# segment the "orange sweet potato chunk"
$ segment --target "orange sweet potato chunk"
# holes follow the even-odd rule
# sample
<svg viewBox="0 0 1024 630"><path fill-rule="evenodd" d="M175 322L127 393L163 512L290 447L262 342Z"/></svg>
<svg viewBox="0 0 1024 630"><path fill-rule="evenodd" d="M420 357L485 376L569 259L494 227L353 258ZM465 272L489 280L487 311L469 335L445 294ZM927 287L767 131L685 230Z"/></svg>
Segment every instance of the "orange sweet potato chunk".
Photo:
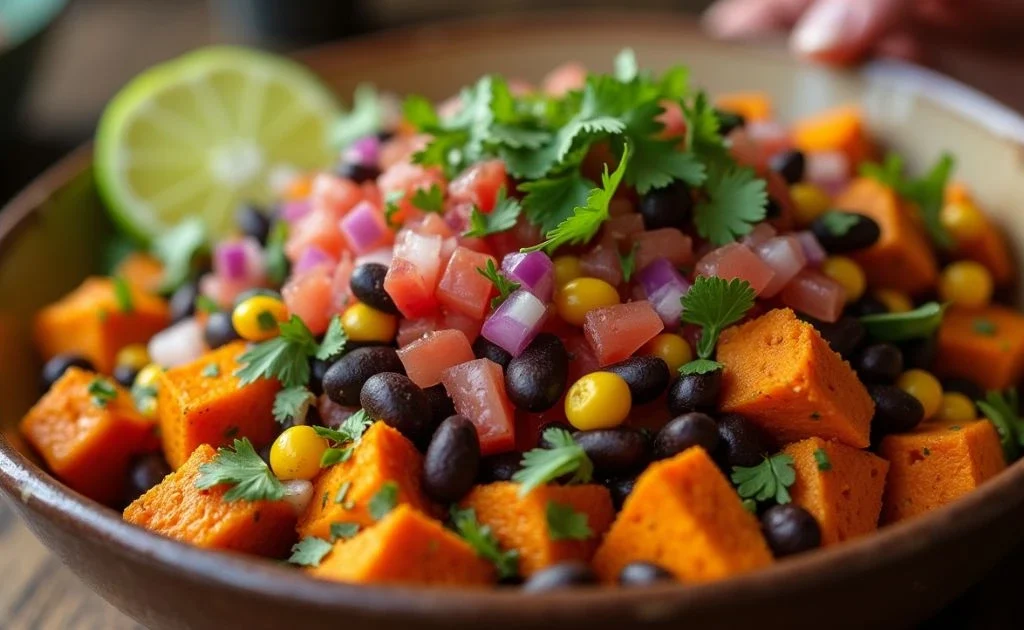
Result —
<svg viewBox="0 0 1024 630"><path fill-rule="evenodd" d="M793 458L796 480L790 491L794 503L808 510L817 520L821 528L823 545L839 543L877 530L886 476L889 466L888 462L872 453L818 438L810 438L787 446L784 451Z"/></svg>
<svg viewBox="0 0 1024 630"><path fill-rule="evenodd" d="M549 485L538 487L524 497L519 497L519 483L498 482L475 487L462 502L462 506L474 509L479 522L490 527L502 548L519 550L520 556L520 571L527 576L556 563L572 560L589 562L600 540L614 518L614 509L607 488L597 485L559 486ZM586 540L551 540L546 512L550 503L571 507L575 512L585 514L593 536Z"/></svg>
<svg viewBox="0 0 1024 630"><path fill-rule="evenodd" d="M330 524L337 522L353 522L366 527L376 522L369 512L369 502L385 483L394 482L398 489L397 502L430 513L434 508L422 491L422 456L411 442L397 431L383 422L376 422L367 431L349 460L334 465L321 473L314 483L313 498L298 524L299 535L330 538Z"/></svg>
<svg viewBox="0 0 1024 630"><path fill-rule="evenodd" d="M715 100L715 104L719 109L741 115L749 122L766 121L772 119L772 102L770 97L762 92L737 92L720 95Z"/></svg>
<svg viewBox="0 0 1024 630"><path fill-rule="evenodd" d="M480 587L492 584L497 580L493 566L479 557L467 543L440 523L408 505L399 505L378 523L347 540L339 540L319 566L309 569L310 573L319 578L349 583L372 584L438 585L470 587Z"/></svg>
<svg viewBox="0 0 1024 630"><path fill-rule="evenodd" d="M182 465L199 445L208 444L216 447L230 445L235 438L247 437L257 450L271 442L277 433L272 411L274 398L280 386L277 380L263 379L243 386L235 373L240 367L238 357L245 351L246 343L239 340L208 353L191 363L168 370L161 375L157 387L157 410L166 458L172 469ZM210 365L218 366L211 375Z"/></svg>
<svg viewBox="0 0 1024 630"><path fill-rule="evenodd" d="M901 203L894 191L873 179L861 178L853 181L835 201L835 207L869 216L877 222L881 232L879 240L872 247L850 254L863 268L870 287L893 289L915 294L934 288L939 274L934 254L922 226L914 217L910 209Z"/></svg>
<svg viewBox="0 0 1024 630"><path fill-rule="evenodd" d="M988 420L978 420L963 425L947 422L926 422L910 433L886 436L881 442L879 454L891 463L886 486L882 517L883 522L890 523L917 516L951 502L969 492L1004 469L1006 465L997 432Z"/></svg>
<svg viewBox="0 0 1024 630"><path fill-rule="evenodd" d="M951 308L946 311L938 335L938 353L934 368L942 376L967 378L987 389L1001 389L1018 384L1024 376L1024 314L1002 306L992 305L982 309L970 310Z"/></svg>
<svg viewBox="0 0 1024 630"><path fill-rule="evenodd" d="M103 405L97 403L88 391L91 383L99 377L93 373L71 367L22 419L20 429L25 438L40 454L53 474L71 488L101 503L114 504L123 499L130 460L136 455L157 450L159 446L154 423L140 415L135 409L130 394L111 380L106 381L117 393L117 397Z"/></svg>
<svg viewBox="0 0 1024 630"><path fill-rule="evenodd" d="M797 148L808 153L823 151L837 151L846 155L852 165L856 165L873 155L873 148L864 127L860 109L853 106L844 106L824 111L804 119L794 125L792 131L793 141Z"/></svg>
<svg viewBox="0 0 1024 630"><path fill-rule="evenodd" d="M757 423L781 443L817 436L836 440L857 448L868 447L874 406L870 396L849 365L837 354L811 325L797 319L790 309L776 309L743 325L725 330L718 345L717 357L725 366L721 407L723 411L738 413Z"/></svg>
<svg viewBox="0 0 1024 630"><path fill-rule="evenodd" d="M296 515L293 507L287 501L225 501L223 497L228 488L223 485L207 489L196 488L200 467L213 459L217 451L207 445L200 445L182 466L127 507L123 515L124 520L157 533L207 549L227 550L275 558L283 557L294 543Z"/></svg>
<svg viewBox="0 0 1024 630"><path fill-rule="evenodd" d="M163 281L164 271L162 263L151 256L138 252L131 252L117 266L114 276L123 278L130 284L147 293L158 294Z"/></svg>
<svg viewBox="0 0 1024 630"><path fill-rule="evenodd" d="M117 300L114 281L110 278L93 277L85 280L82 285L59 301L43 309L36 315L34 335L37 346L45 359L64 353L76 353L88 358L100 372L109 374L115 366L116 353L122 348L133 343L146 343L151 337L169 325L168 307L165 301L130 284L131 310L126 313Z"/></svg>
<svg viewBox="0 0 1024 630"><path fill-rule="evenodd" d="M683 582L708 582L752 571L770 564L773 559L760 530L757 518L743 507L738 495L706 452L701 447L693 447L669 459L653 464L640 477L594 557L593 566L603 581L614 582L624 565L637 561L654 562L672 572Z"/></svg>

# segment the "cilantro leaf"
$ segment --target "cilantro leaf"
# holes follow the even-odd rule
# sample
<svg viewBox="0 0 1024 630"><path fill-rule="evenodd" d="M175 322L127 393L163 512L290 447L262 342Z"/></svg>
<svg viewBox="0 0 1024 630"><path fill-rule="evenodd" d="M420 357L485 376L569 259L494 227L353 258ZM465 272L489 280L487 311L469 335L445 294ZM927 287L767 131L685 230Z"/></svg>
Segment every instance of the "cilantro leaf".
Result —
<svg viewBox="0 0 1024 630"><path fill-rule="evenodd" d="M130 286L123 277L115 277L112 279L113 283L114 295L118 310L123 313L129 314L134 311L134 305Z"/></svg>
<svg viewBox="0 0 1024 630"><path fill-rule="evenodd" d="M685 141L687 150L703 155L718 156L725 152L725 143L720 132L720 119L715 109L711 104L704 92L698 92L690 104L683 103L683 113L687 131Z"/></svg>
<svg viewBox="0 0 1024 630"><path fill-rule="evenodd" d="M292 315L290 320L279 324L280 335L267 341L254 345L239 357L239 362L243 365L234 373L240 378L242 386L251 383L261 378L275 378L286 388L306 385L309 381L310 371L308 358L317 353L319 348L313 335L298 316Z"/></svg>
<svg viewBox="0 0 1024 630"><path fill-rule="evenodd" d="M588 483L593 476L593 464L582 447L574 441L571 434L563 429L549 428L543 432L543 441L552 446L549 448L539 447L524 453L521 469L513 475L513 480L520 483L519 495L524 496L537 487L555 480L565 475L572 474L571 483Z"/></svg>
<svg viewBox="0 0 1024 630"><path fill-rule="evenodd" d="M481 526L477 520L475 510L471 508L460 509L454 504L451 509L451 520L455 530L474 550L478 556L494 564L499 578L504 579L514 577L519 574L519 553L515 550L502 550L490 527L486 525Z"/></svg>
<svg viewBox="0 0 1024 630"><path fill-rule="evenodd" d="M339 316L334 316L330 321L327 330L321 343L314 356L318 359L328 361L340 355L344 350L348 340L347 335L343 327Z"/></svg>
<svg viewBox="0 0 1024 630"><path fill-rule="evenodd" d="M397 506L398 500L398 485L393 481L387 481L381 485L377 491L371 498L368 503L368 511L372 518L376 521L383 519L388 514Z"/></svg>
<svg viewBox="0 0 1024 630"><path fill-rule="evenodd" d="M495 308L505 301L511 293L519 289L521 285L508 279L505 275L498 270L493 260L488 258L485 268L477 268L477 272L492 282L499 294L491 300L491 307Z"/></svg>
<svg viewBox="0 0 1024 630"><path fill-rule="evenodd" d="M335 122L331 132L331 139L334 146L341 149L346 147L359 138L375 134L381 130L383 125L384 100L378 93L375 87L370 84L359 84L354 91L352 110L342 114Z"/></svg>
<svg viewBox="0 0 1024 630"><path fill-rule="evenodd" d="M393 229L401 226L395 222L394 217L401 209L400 204L404 197L404 192L400 191L393 191L388 193L384 200L384 216L386 224Z"/></svg>
<svg viewBox="0 0 1024 630"><path fill-rule="evenodd" d="M976 334L984 336L993 336L997 333L998 329L995 323L990 319L982 317L975 317L972 322L972 329Z"/></svg>
<svg viewBox="0 0 1024 630"><path fill-rule="evenodd" d="M334 499L334 503L339 504L344 504L347 495L352 485L352 481L346 481L340 485L335 495Z"/></svg>
<svg viewBox="0 0 1024 630"><path fill-rule="evenodd" d="M592 239L604 221L609 218L609 205L621 182L629 162L630 152L629 145L625 145L618 167L610 176L607 163L602 176L602 186L591 191L587 198L586 206L575 208L572 216L564 220L553 230L547 233L547 240L532 247L522 249L523 253L544 249L550 252L563 245L585 243Z"/></svg>
<svg viewBox="0 0 1024 630"><path fill-rule="evenodd" d="M160 288L160 293L171 293L187 281L192 273L192 262L198 255L206 250L208 245L208 237L205 225L198 217L184 221L152 242L150 251L163 265L163 276Z"/></svg>
<svg viewBox="0 0 1024 630"><path fill-rule="evenodd" d="M200 295L196 297L195 306L198 311L208 314L216 313L222 311L218 303L208 296L204 295Z"/></svg>
<svg viewBox="0 0 1024 630"><path fill-rule="evenodd" d="M562 222L572 216L574 208L585 205L590 191L595 187L594 183L582 176L577 169L565 175L521 183L518 189L525 194L522 202L528 221L539 226L544 233L552 231Z"/></svg>
<svg viewBox="0 0 1024 630"><path fill-rule="evenodd" d="M265 252L265 266L268 280L275 286L281 286L289 275L291 265L284 251L285 244L289 235L290 226L286 221L280 220L274 223L268 236Z"/></svg>
<svg viewBox="0 0 1024 630"><path fill-rule="evenodd" d="M285 494L284 486L255 451L248 438L234 439L233 447L220 447L212 460L200 466L198 479L195 483L196 488L205 489L222 484L228 484L233 487L224 494L224 500L229 502L240 500L252 501L267 500L275 501L283 498Z"/></svg>
<svg viewBox="0 0 1024 630"><path fill-rule="evenodd" d="M484 214L474 206L470 216L470 229L464 232L463 236L480 238L506 231L514 227L522 209L518 200L507 197L506 190L503 185L498 192L494 208L489 214Z"/></svg>
<svg viewBox="0 0 1024 630"><path fill-rule="evenodd" d="M765 457L761 463L752 467L740 467L734 466L732 470L731 479L737 486L738 495L744 499L754 499L760 502L773 500L779 504L785 504L790 502L791 498L787 489L795 482L796 477L792 457L786 454L777 454L771 457Z"/></svg>
<svg viewBox="0 0 1024 630"><path fill-rule="evenodd" d="M754 225L765 218L768 198L765 181L756 177L753 170L720 161L712 162L708 173L706 185L707 198L699 202L694 211L694 222L699 234L716 245L723 245L751 232Z"/></svg>
<svg viewBox="0 0 1024 630"><path fill-rule="evenodd" d="M221 372L219 364L215 362L210 362L204 366L201 375L206 378L215 378L220 376Z"/></svg>
<svg viewBox="0 0 1024 630"><path fill-rule="evenodd" d="M884 313L861 316L860 320L866 329L869 336L877 341L904 341L909 339L930 337L940 327L947 305L936 302L928 302L911 311L895 313Z"/></svg>
<svg viewBox="0 0 1024 630"><path fill-rule="evenodd" d="M705 374L725 368L723 364L715 360L703 358L697 358L681 366L678 371L682 375Z"/></svg>
<svg viewBox="0 0 1024 630"><path fill-rule="evenodd" d="M723 329L739 321L753 307L756 295L749 283L739 279L726 280L721 278L699 276L682 300L683 310L681 318L683 322L702 326L701 336L697 344L697 353L700 359L709 359L713 356L719 335ZM698 368L688 368L692 371Z"/></svg>
<svg viewBox="0 0 1024 630"><path fill-rule="evenodd" d="M360 529L360 524L353 522L335 522L330 525L331 542L341 539L349 539L357 535Z"/></svg>
<svg viewBox="0 0 1024 630"><path fill-rule="evenodd" d="M105 407L117 398L118 394L116 387L111 382L106 379L101 377L97 377L91 381L87 387L87 392L90 396L93 404L99 407Z"/></svg>
<svg viewBox="0 0 1024 630"><path fill-rule="evenodd" d="M625 48L619 52L614 61L615 77L622 82L629 82L633 80L637 77L639 70L635 52L630 48Z"/></svg>
<svg viewBox="0 0 1024 630"><path fill-rule="evenodd" d="M834 210L829 210L821 215L820 220L829 233L837 238L846 235L848 231L860 222L860 216L854 213Z"/></svg>
<svg viewBox="0 0 1024 630"><path fill-rule="evenodd" d="M315 400L314 394L304 386L296 386L283 389L276 394L273 405L273 414L276 421L281 424L286 424L290 419L300 424L305 418L310 406Z"/></svg>
<svg viewBox="0 0 1024 630"><path fill-rule="evenodd" d="M617 252L619 257L620 267L623 277L623 279L626 283L630 281L635 270L636 262L636 255L639 247L639 243L635 243L628 253L624 255L621 252Z"/></svg>
<svg viewBox="0 0 1024 630"><path fill-rule="evenodd" d="M548 535L551 540L586 540L592 537L593 533L588 523L588 517L586 513L578 512L570 505L549 501L546 507L546 520L548 528Z"/></svg>
<svg viewBox="0 0 1024 630"><path fill-rule="evenodd" d="M313 426L314 430L319 436L328 440L331 445L322 455L320 464L321 468L326 468L338 463L344 462L351 458L355 447L359 444L365 432L373 422L365 410L360 409L342 422L338 429L333 429L321 426Z"/></svg>
<svg viewBox="0 0 1024 630"><path fill-rule="evenodd" d="M1021 449L1024 445L1024 418L1020 417L1018 392L1014 387L1003 392L995 391L988 391L985 399L976 401L978 408L995 427L1000 439L1000 443L1007 463L1012 463L1020 457Z"/></svg>
<svg viewBox="0 0 1024 630"><path fill-rule="evenodd" d="M329 542L320 538L311 536L307 536L294 545L291 550L291 555L288 560L289 563L301 566L310 566L315 567L319 566L324 558L331 552L333 545Z"/></svg>
<svg viewBox="0 0 1024 630"><path fill-rule="evenodd" d="M353 453L353 449L350 447L341 448L337 447L328 447L323 453L320 460L320 468L328 468L336 464L345 462L349 460Z"/></svg>
<svg viewBox="0 0 1024 630"><path fill-rule="evenodd" d="M832 465L829 457L826 451L822 448L818 448L813 452L813 456L816 462L819 471L828 471L832 469Z"/></svg>
<svg viewBox="0 0 1024 630"><path fill-rule="evenodd" d="M420 129L436 128L440 125L440 121L434 108L430 101L423 97L418 95L410 95L404 100L402 110L405 121Z"/></svg>
<svg viewBox="0 0 1024 630"><path fill-rule="evenodd" d="M415 190L411 199L412 205L425 212L436 213L441 213L444 209L444 194L439 185L434 183L427 189L420 187Z"/></svg>
<svg viewBox="0 0 1024 630"><path fill-rule="evenodd" d="M895 190L899 191L903 187L904 164L903 158L894 153L890 153L885 156L884 161L880 164L872 162L866 162L860 165L859 170L859 175L873 179Z"/></svg>

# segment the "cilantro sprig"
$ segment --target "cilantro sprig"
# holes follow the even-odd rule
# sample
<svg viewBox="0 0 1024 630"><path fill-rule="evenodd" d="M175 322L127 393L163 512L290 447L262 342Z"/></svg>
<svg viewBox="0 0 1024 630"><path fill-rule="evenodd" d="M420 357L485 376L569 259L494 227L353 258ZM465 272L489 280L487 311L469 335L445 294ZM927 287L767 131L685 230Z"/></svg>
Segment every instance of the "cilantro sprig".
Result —
<svg viewBox="0 0 1024 630"><path fill-rule="evenodd" d="M492 283L498 291L498 295L491 299L491 309L496 308L507 299L509 295L520 288L520 284L510 280L502 273L497 268L493 260L488 258L484 268L477 268L477 271Z"/></svg>
<svg viewBox="0 0 1024 630"><path fill-rule="evenodd" d="M198 218L184 220L177 226L153 241L151 245L151 252L163 264L163 276L160 288L161 293L171 293L183 284L191 277L193 270L193 260L208 250L208 234L204 223Z"/></svg>
<svg viewBox="0 0 1024 630"><path fill-rule="evenodd" d="M1010 463L1018 459L1024 446L1024 418L1020 416L1019 397L1016 388L1010 388L1004 392L994 391L988 391L985 399L976 401L978 408L995 427L999 437L1006 461Z"/></svg>
<svg viewBox="0 0 1024 630"><path fill-rule="evenodd" d="M233 486L224 495L224 500L229 502L242 500L249 501L269 500L274 501L282 499L285 494L284 486L255 451L253 446L247 438L235 439L231 447L220 447L211 461L200 466L198 479L195 483L196 488L205 489L222 484Z"/></svg>
<svg viewBox="0 0 1024 630"><path fill-rule="evenodd" d="M90 396L92 403L99 407L107 407L109 403L113 401L117 398L118 394L116 387L108 380L101 377L97 377L91 381L87 387L87 392Z"/></svg>
<svg viewBox="0 0 1024 630"><path fill-rule="evenodd" d="M953 239L941 221L940 216L944 201L945 189L955 164L954 158L949 153L944 153L926 174L919 178L909 178L904 175L904 161L898 154L888 154L882 163L866 163L860 166L860 175L874 179L891 188L899 195L917 205L926 229L932 242L941 249L949 250L954 244Z"/></svg>
<svg viewBox="0 0 1024 630"><path fill-rule="evenodd" d="M725 328L739 321L754 306L756 294L748 282L738 279L726 280L721 278L700 276L682 299L683 310L682 315L682 322L699 325L703 328L696 349L699 358L681 366L679 370L681 374L703 374L722 368L722 364L713 359L719 336Z"/></svg>
<svg viewBox="0 0 1024 630"><path fill-rule="evenodd" d="M312 536L307 536L302 539L292 547L290 556L288 562L296 565L310 567L316 567L320 565L324 558L330 553L333 548L332 543L320 538Z"/></svg>
<svg viewBox="0 0 1024 630"><path fill-rule="evenodd" d="M569 432L559 428L548 428L542 435L544 443L549 444L550 448L538 447L523 454L521 469L514 474L512 479L520 484L519 495L526 496L535 488L555 480L565 475L572 475L569 483L587 483L591 480L594 468L593 464L582 447L577 444Z"/></svg>
<svg viewBox="0 0 1024 630"><path fill-rule="evenodd" d="M313 426L314 431L321 437L328 440L329 446L323 453L320 464L323 469L337 463L344 462L351 458L355 448L360 442L363 435L373 422L368 413L364 409L360 409L342 422L338 429L333 429L321 426Z"/></svg>
<svg viewBox="0 0 1024 630"><path fill-rule="evenodd" d="M289 321L280 323L279 328L280 334L276 337L253 346L239 357L240 368L234 374L240 378L242 386L263 378L275 378L286 388L302 387L308 383L310 376L309 358L314 357L326 360L338 354L343 350L347 340L337 316L333 318L323 342L318 344L314 336L298 316L292 315Z"/></svg>
<svg viewBox="0 0 1024 630"><path fill-rule="evenodd" d="M434 213L441 213L444 209L444 194L439 185L435 183L428 188L417 188L414 192L410 201L413 206L425 212Z"/></svg>
<svg viewBox="0 0 1024 630"><path fill-rule="evenodd" d="M494 564L499 580L514 577L519 574L519 553L515 550L503 550L497 540L489 526L480 524L477 520L475 510L471 508L460 509L454 504L450 512L451 521L455 530L474 550L478 556Z"/></svg>
<svg viewBox="0 0 1024 630"><path fill-rule="evenodd" d="M737 492L742 499L752 499L760 502L773 501L779 504L787 504L792 500L787 489L795 483L796 475L793 466L793 459L790 455L780 453L769 457L765 457L761 463L752 467L740 467L734 466L732 470L731 479L737 487Z"/></svg>
<svg viewBox="0 0 1024 630"><path fill-rule="evenodd" d="M280 390L275 397L272 409L275 420L282 425L290 421L301 423L305 418L311 405L316 399L315 395L304 386L296 386Z"/></svg>
<svg viewBox="0 0 1024 630"><path fill-rule="evenodd" d="M576 511L572 506L549 500L546 507L546 520L548 528L548 535L551 540L587 540L593 536L593 532L589 526L587 513Z"/></svg>
<svg viewBox="0 0 1024 630"><path fill-rule="evenodd" d="M477 207L473 206L469 219L469 228L462 236L480 238L506 231L514 227L522 210L521 205L517 199L508 197L505 186L501 186L497 194L495 205L491 212L486 214L480 211Z"/></svg>

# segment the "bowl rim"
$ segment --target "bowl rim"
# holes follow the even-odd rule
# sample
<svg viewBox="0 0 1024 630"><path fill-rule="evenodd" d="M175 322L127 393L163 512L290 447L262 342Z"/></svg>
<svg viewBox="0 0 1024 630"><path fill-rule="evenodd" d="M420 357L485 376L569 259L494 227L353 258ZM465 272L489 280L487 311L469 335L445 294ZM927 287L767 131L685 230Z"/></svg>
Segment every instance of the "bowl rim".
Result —
<svg viewBox="0 0 1024 630"><path fill-rule="evenodd" d="M697 608L731 605L750 599L781 596L844 580L842 576L878 569L934 545L968 536L975 529L1002 516L1024 501L1024 460L1017 462L967 496L931 513L886 527L869 536L782 561L755 572L708 584L655 586L645 589L613 589L591 588L531 595L529 607L516 589L477 590L353 585L324 581L262 559L200 549L124 522L119 514L69 489L20 452L0 433L0 490L46 521L80 537L105 544L117 555L136 561L158 564L169 573L187 572L190 580L222 590L237 591L284 603L375 616L428 618L438 624L553 623L585 616L653 620L671 618ZM1018 143L1024 142L1024 117L982 93L955 80L902 63L871 63L863 74L914 78L906 87L917 95L999 136ZM538 28L536 13L457 20L396 29L316 48L296 55L307 60L325 51L366 50L403 41L422 46L422 36L457 41L486 28L509 28L510 21ZM4 251L54 191L91 170L91 144L81 147L36 178L0 212L0 251ZM655 28L695 29L693 20L673 14L599 12L583 19L583 24L604 24L612 14L617 29L625 22ZM546 28L565 28L544 12ZM998 112L998 124L993 125L992 112ZM573 23L580 25L580 16L573 14Z"/></svg>

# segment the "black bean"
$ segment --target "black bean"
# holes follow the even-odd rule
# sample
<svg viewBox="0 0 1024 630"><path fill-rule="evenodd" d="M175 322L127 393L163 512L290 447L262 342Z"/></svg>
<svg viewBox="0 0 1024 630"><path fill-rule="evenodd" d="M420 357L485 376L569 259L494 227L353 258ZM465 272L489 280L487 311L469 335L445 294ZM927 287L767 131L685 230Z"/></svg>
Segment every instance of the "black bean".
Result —
<svg viewBox="0 0 1024 630"><path fill-rule="evenodd" d="M509 399L516 407L534 413L548 410L558 402L567 387L569 360L564 346L558 337L549 333L540 333L520 355L511 359L504 371L505 388Z"/></svg>
<svg viewBox="0 0 1024 630"><path fill-rule="evenodd" d="M384 280L389 268L381 263L368 262L359 265L354 269L350 279L350 287L354 296L362 302L379 311L395 315L401 314L391 297L384 288Z"/></svg>
<svg viewBox="0 0 1024 630"><path fill-rule="evenodd" d="M769 197L766 203L765 210L765 218L769 220L779 218L782 214L782 206L775 198Z"/></svg>
<svg viewBox="0 0 1024 630"><path fill-rule="evenodd" d="M720 440L718 450L718 458L721 464L727 469L736 466L750 467L759 464L771 449L771 441L761 428L745 418L737 414L726 414L718 419L717 427Z"/></svg>
<svg viewBox="0 0 1024 630"><path fill-rule="evenodd" d="M961 378L948 378L942 380L943 390L947 392L957 392L967 396L971 401L983 400L986 395L984 388L969 379Z"/></svg>
<svg viewBox="0 0 1024 630"><path fill-rule="evenodd" d="M799 182L804 179L806 160L804 153L798 150L794 149L778 153L771 158L770 163L771 169L779 173L786 182L791 185Z"/></svg>
<svg viewBox="0 0 1024 630"><path fill-rule="evenodd" d="M358 405L361 390L365 382L373 375L385 372L393 372L404 373L404 367L393 348L386 346L374 346L370 347L358 348L347 353L331 365L324 374L322 381L322 389L332 401L341 405L351 407Z"/></svg>
<svg viewBox="0 0 1024 630"><path fill-rule="evenodd" d="M631 493L635 485L636 477L616 477L605 480L605 484L609 491L612 499L613 504L617 509L621 509L626 499Z"/></svg>
<svg viewBox="0 0 1024 630"><path fill-rule="evenodd" d="M264 210L247 203L242 205L236 210L235 217L235 221L239 230L243 235L252 237L260 243L265 245L267 241L271 226L269 214Z"/></svg>
<svg viewBox="0 0 1024 630"><path fill-rule="evenodd" d="M793 504L771 506L765 511L761 518L762 529L766 540L774 555L779 558L801 553L820 547L821 543L821 531L819 523L806 509Z"/></svg>
<svg viewBox="0 0 1024 630"><path fill-rule="evenodd" d="M732 131L738 128L742 128L746 126L746 121L745 117L738 113L728 111L716 108L714 111L719 122L719 132L722 136L726 136Z"/></svg>
<svg viewBox="0 0 1024 630"><path fill-rule="evenodd" d="M204 329L204 339L208 347L215 349L237 340L241 338L235 330L233 326L230 313L226 312L217 312L209 314Z"/></svg>
<svg viewBox="0 0 1024 630"><path fill-rule="evenodd" d="M846 307L845 314L854 317L862 317L867 315L884 314L889 312L885 304L872 296L867 295Z"/></svg>
<svg viewBox="0 0 1024 630"><path fill-rule="evenodd" d="M263 462L270 466L270 453L272 446L272 442L258 449L257 453ZM327 427L336 429L339 427Z"/></svg>
<svg viewBox="0 0 1024 630"><path fill-rule="evenodd" d="M308 384L309 389L317 396L323 394L323 386L322 381L327 370L332 364L331 362L322 360L314 357L310 359L310 376Z"/></svg>
<svg viewBox="0 0 1024 630"><path fill-rule="evenodd" d="M522 453L515 451L511 451L490 456L482 459L479 469L479 478L482 483L487 483L503 481L511 481L514 474L519 471L521 467Z"/></svg>
<svg viewBox="0 0 1024 630"><path fill-rule="evenodd" d="M875 405L875 410L871 424L872 442L876 442L879 438L891 433L900 433L908 431L916 427L924 418L924 408L920 401L912 395L893 385L869 385L868 390Z"/></svg>
<svg viewBox="0 0 1024 630"><path fill-rule="evenodd" d="M903 352L905 369L915 369L930 370L934 363L937 357L938 349L937 339L934 335L929 337L910 340L901 343L900 345Z"/></svg>
<svg viewBox="0 0 1024 630"><path fill-rule="evenodd" d="M670 371L667 364L662 358L653 356L638 356L604 367L603 371L612 372L623 378L629 387L632 401L634 405L650 402L658 398L667 388L671 379Z"/></svg>
<svg viewBox="0 0 1024 630"><path fill-rule="evenodd" d="M341 177L352 180L356 183L363 183L377 178L380 174L380 170L375 166L351 162L343 162L335 169L335 174Z"/></svg>
<svg viewBox="0 0 1024 630"><path fill-rule="evenodd" d="M688 187L682 182L677 182L669 186L652 190L641 197L639 205L639 210L643 220L645 229L650 230L666 228L684 229L689 221L694 204L692 195Z"/></svg>
<svg viewBox="0 0 1024 630"><path fill-rule="evenodd" d="M811 230L817 238L822 247L828 252L833 254L844 253L867 248L875 244L880 237L881 232L878 224L872 218L857 213L831 210L816 218L811 224Z"/></svg>
<svg viewBox="0 0 1024 630"><path fill-rule="evenodd" d="M668 395L668 407L671 414L676 416L693 411L714 411L717 406L721 389L722 373L721 369L701 374L690 374L681 376L670 387Z"/></svg>
<svg viewBox="0 0 1024 630"><path fill-rule="evenodd" d="M862 348L856 355L853 361L853 365L862 381L867 384L892 384L903 371L903 355L899 348L889 343L877 343Z"/></svg>
<svg viewBox="0 0 1024 630"><path fill-rule="evenodd" d="M42 385L44 390L48 390L69 368L74 367L84 370L91 371L96 371L93 365L87 358L74 354L61 354L53 357L44 364L41 374Z"/></svg>
<svg viewBox="0 0 1024 630"><path fill-rule="evenodd" d="M668 583L676 581L675 575L658 565L650 562L637 561L630 563L623 567L618 576L618 585L629 587L647 586L660 583Z"/></svg>
<svg viewBox="0 0 1024 630"><path fill-rule="evenodd" d="M513 356L502 348L491 342L482 336L479 336L473 344L474 355L478 358L485 358L500 365L504 368L507 368Z"/></svg>
<svg viewBox="0 0 1024 630"><path fill-rule="evenodd" d="M845 315L834 323L824 322L804 315L800 318L812 324L834 351L846 358L851 357L864 341L866 337L866 330L857 318Z"/></svg>
<svg viewBox="0 0 1024 630"><path fill-rule="evenodd" d="M448 395L442 383L422 389L427 397L429 402L434 425L437 426L445 419L456 414L453 401Z"/></svg>
<svg viewBox="0 0 1024 630"><path fill-rule="evenodd" d="M196 307L196 301L199 295L198 286L194 283L189 282L178 288L171 296L168 303L171 322L175 323L194 315Z"/></svg>
<svg viewBox="0 0 1024 630"><path fill-rule="evenodd" d="M665 459L680 453L693 446L700 446L710 454L714 454L720 441L717 425L714 419L702 412L689 412L670 421L659 431L654 440L654 456L658 459Z"/></svg>
<svg viewBox="0 0 1024 630"><path fill-rule="evenodd" d="M550 566L535 573L528 578L523 585L523 590L527 592L544 592L582 586L595 585L599 582L597 577L589 565L580 561L568 561Z"/></svg>
<svg viewBox="0 0 1024 630"><path fill-rule="evenodd" d="M116 365L112 374L114 378L118 383L127 388L131 388L139 372L139 369L129 365Z"/></svg>
<svg viewBox="0 0 1024 630"><path fill-rule="evenodd" d="M428 497L438 502L447 503L458 501L474 486L478 473L481 458L479 441L476 429L472 422L463 416L453 415L442 422L434 433L424 456L423 471L423 488Z"/></svg>
<svg viewBox="0 0 1024 630"><path fill-rule="evenodd" d="M151 453L134 458L129 466L127 490L129 501L133 501L158 484L168 475L172 472L162 453Z"/></svg>
<svg viewBox="0 0 1024 630"><path fill-rule="evenodd" d="M360 392L359 401L360 405L372 418L379 419L400 432L416 445L421 446L428 442L434 427L429 401L423 391L405 375L395 372L386 372L373 375L367 379Z"/></svg>
<svg viewBox="0 0 1024 630"><path fill-rule="evenodd" d="M620 428L579 431L572 436L575 442L581 446L592 462L596 471L602 474L613 475L638 471L649 463L651 458L651 442L646 434L636 429L625 427Z"/></svg>

